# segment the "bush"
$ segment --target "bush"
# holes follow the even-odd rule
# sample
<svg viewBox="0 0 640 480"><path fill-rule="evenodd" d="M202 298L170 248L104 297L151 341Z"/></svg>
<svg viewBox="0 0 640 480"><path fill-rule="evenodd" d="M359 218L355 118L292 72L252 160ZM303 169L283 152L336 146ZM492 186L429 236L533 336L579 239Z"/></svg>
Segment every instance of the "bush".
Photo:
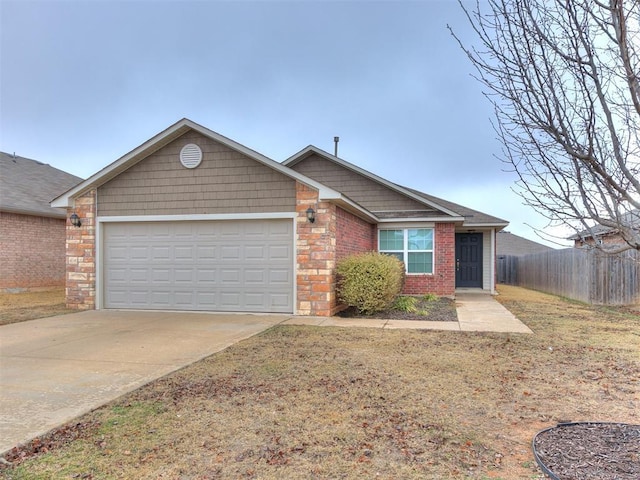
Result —
<svg viewBox="0 0 640 480"><path fill-rule="evenodd" d="M438 300L439 299L438 295L437 295L433 293L428 293L422 296L423 300L427 302L433 302Z"/></svg>
<svg viewBox="0 0 640 480"><path fill-rule="evenodd" d="M419 300L415 297L407 296L398 296L395 300L393 304L393 308L400 311L411 313L416 313L418 310L417 304Z"/></svg>
<svg viewBox="0 0 640 480"><path fill-rule="evenodd" d="M395 257L374 252L369 252L349 256L340 261L337 266L338 280L337 291L339 300L349 306L357 308L359 312L368 315L388 308L402 289L404 278L404 264Z"/></svg>

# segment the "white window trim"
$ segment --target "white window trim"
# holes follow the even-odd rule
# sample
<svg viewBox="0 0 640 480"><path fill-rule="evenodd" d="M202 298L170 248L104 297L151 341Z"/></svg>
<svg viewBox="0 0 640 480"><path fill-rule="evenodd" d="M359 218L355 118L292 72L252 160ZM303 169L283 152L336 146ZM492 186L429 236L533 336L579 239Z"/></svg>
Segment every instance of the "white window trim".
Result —
<svg viewBox="0 0 640 480"><path fill-rule="evenodd" d="M431 226L427 227L423 226L412 226L408 227L384 228L378 228L378 253L403 253L403 258L407 260L405 263L405 274L412 276L423 276L427 275L431 276L435 275L435 267L436 263L435 258L436 245L435 232L435 227ZM430 229L433 233L433 245L431 250L408 250L408 231L411 229ZM408 253L432 253L432 271L423 273L417 272L408 272L409 265L408 264ZM403 234L403 250L381 250L380 245L380 231L394 231L396 230L402 230Z"/></svg>

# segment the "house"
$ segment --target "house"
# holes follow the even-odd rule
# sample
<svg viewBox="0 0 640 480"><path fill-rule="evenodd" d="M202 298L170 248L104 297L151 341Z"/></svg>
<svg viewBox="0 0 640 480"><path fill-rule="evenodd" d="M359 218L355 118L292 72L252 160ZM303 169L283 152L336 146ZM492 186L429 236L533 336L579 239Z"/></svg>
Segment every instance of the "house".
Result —
<svg viewBox="0 0 640 480"><path fill-rule="evenodd" d="M495 291L495 233L507 225L507 221L395 184L311 145L280 163L184 118L55 199L51 204L77 217L80 226L67 229L67 304L77 309L162 309L289 313L326 316L340 310L336 296L335 262L352 253L377 250L403 258L407 269L405 294L433 293L454 296L456 288L465 287Z"/></svg>
<svg viewBox="0 0 640 480"><path fill-rule="evenodd" d="M498 259L505 256L520 256L535 253L540 253L553 250L553 248L503 230L498 232L497 233L497 248L496 252Z"/></svg>
<svg viewBox="0 0 640 480"><path fill-rule="evenodd" d="M582 231L568 238L569 240L573 240L575 248L597 245L611 246L620 245L626 243L622 237L619 230L615 228L602 225L595 225L590 229ZM623 224L630 225L637 234L640 233L640 210L634 209L623 214L621 220Z"/></svg>
<svg viewBox="0 0 640 480"><path fill-rule="evenodd" d="M64 286L66 271L65 263L66 210L61 208L52 208L48 202L81 181L82 179L38 161L6 153L0 152L0 289L25 289L56 286Z"/></svg>

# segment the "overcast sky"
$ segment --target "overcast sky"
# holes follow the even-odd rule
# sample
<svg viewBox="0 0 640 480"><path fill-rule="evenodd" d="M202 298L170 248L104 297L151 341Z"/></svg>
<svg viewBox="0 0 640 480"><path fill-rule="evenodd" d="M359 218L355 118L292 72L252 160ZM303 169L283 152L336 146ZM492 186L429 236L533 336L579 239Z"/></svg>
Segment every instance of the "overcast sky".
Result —
<svg viewBox="0 0 640 480"><path fill-rule="evenodd" d="M471 77L474 69L446 28L450 24L466 43L474 40L456 0L380 1L61 1L0 0L0 150L35 159L84 178L103 168L180 119L186 117L280 162L310 144L333 153L333 136L340 136L339 157L385 178L510 221L509 231L536 241L542 241L528 225L543 229L547 223L511 191L515 176L496 158L501 149L491 125L492 111L479 83Z"/></svg>

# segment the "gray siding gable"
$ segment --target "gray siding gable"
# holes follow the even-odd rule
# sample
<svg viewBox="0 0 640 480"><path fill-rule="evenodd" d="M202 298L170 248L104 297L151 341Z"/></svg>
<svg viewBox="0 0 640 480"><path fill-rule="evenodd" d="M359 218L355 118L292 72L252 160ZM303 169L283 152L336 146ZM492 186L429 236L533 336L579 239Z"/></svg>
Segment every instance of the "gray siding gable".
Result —
<svg viewBox="0 0 640 480"><path fill-rule="evenodd" d="M195 131L190 131L146 157L98 188L98 215L103 216L199 214L289 212L295 211L296 188L295 180L247 156ZM203 153L203 159L198 167L191 169L183 167L179 160L179 153L183 146L190 143L198 145Z"/></svg>
<svg viewBox="0 0 640 480"><path fill-rule="evenodd" d="M370 211L380 218L390 215L394 217L401 216L429 216L438 215L442 213L430 206L412 199L393 190L371 178L349 169L317 154L312 154L290 166L294 170L323 184L342 193L352 200Z"/></svg>

